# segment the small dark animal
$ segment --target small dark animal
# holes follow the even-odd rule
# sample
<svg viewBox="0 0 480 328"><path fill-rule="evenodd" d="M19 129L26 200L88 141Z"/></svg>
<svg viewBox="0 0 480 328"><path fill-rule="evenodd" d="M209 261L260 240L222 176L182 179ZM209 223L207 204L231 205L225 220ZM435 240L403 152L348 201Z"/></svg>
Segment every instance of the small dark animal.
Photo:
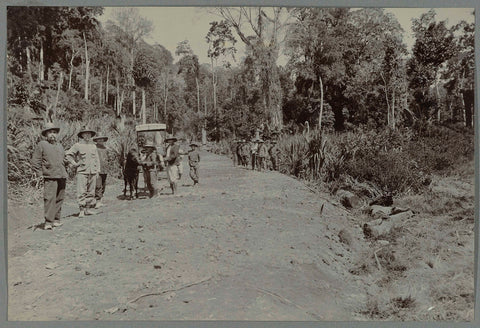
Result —
<svg viewBox="0 0 480 328"><path fill-rule="evenodd" d="M385 206L389 206L393 205L393 198L391 194L392 193L387 193L387 194L380 196L375 199L371 202L369 204L370 206L375 205Z"/></svg>
<svg viewBox="0 0 480 328"><path fill-rule="evenodd" d="M138 166L140 165L138 153L135 149L131 149L128 153L124 162L123 171L123 175L124 179L125 187L123 191L125 197L126 197L127 185L129 186L130 196L130 200L132 197L133 189L135 189L135 197L138 198L138 181L139 171Z"/></svg>

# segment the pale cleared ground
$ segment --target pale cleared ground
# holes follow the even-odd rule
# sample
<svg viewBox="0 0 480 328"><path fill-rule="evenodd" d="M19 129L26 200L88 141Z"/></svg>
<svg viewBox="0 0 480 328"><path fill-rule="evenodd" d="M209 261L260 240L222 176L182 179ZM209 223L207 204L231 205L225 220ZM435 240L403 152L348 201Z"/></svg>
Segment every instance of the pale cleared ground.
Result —
<svg viewBox="0 0 480 328"><path fill-rule="evenodd" d="M348 271L356 266L372 245L365 241L358 220L327 195L312 193L299 181L276 172L257 172L233 166L227 158L202 151L200 186L192 187L186 162L179 195L171 196L163 173L159 184L164 187L158 198L148 199L124 200L122 196L123 182L110 177L102 213L81 219L77 217L73 182L66 187L68 196L64 208L64 225L52 231L28 228L41 222L41 205L32 208L9 206L8 258L9 320L279 320L283 321L346 320L364 320L368 318L357 313L365 310L374 277L354 275ZM350 247L341 241L338 234L343 228L351 237Z"/></svg>

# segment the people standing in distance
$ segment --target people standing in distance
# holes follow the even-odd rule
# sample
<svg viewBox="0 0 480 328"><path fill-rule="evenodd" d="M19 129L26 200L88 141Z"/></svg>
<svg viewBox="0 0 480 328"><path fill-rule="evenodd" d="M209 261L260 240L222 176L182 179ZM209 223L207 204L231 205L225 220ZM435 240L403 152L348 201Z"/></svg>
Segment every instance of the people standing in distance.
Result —
<svg viewBox="0 0 480 328"><path fill-rule="evenodd" d="M194 183L194 186L198 184L199 180L199 169L200 155L198 149L198 144L194 143L190 144L191 149L188 154L188 158L189 162L190 170L189 174Z"/></svg>
<svg viewBox="0 0 480 328"><path fill-rule="evenodd" d="M279 149L275 140L272 140L271 143L272 145L269 150L270 160L271 160L272 168L274 171L278 170L278 159L280 150Z"/></svg>
<svg viewBox="0 0 480 328"><path fill-rule="evenodd" d="M249 144L246 140L242 140L242 145L240 151L241 151L242 163L245 168L248 168L250 157L250 153Z"/></svg>
<svg viewBox="0 0 480 328"><path fill-rule="evenodd" d="M259 146L257 154L258 160L258 169L259 171L266 170L266 159L268 155L268 151L264 142L261 138L259 141L258 139Z"/></svg>
<svg viewBox="0 0 480 328"><path fill-rule="evenodd" d="M57 142L57 136L60 129L51 122L46 123L40 134L45 138L39 142L34 151L32 157L32 166L38 177L43 177L44 185L44 230L51 230L62 225L61 218L61 211L65 193L67 175L64 149L62 145Z"/></svg>
<svg viewBox="0 0 480 328"><path fill-rule="evenodd" d="M96 181L100 167L100 161L96 145L92 140L92 137L95 136L96 132L88 128L83 128L78 134L80 140L71 147L66 153L66 157L69 163L76 169L77 181L77 196L79 209L80 211L78 217L83 217L86 215L92 215L97 214L94 208L96 204L95 193Z"/></svg>
<svg viewBox="0 0 480 328"><path fill-rule="evenodd" d="M165 141L168 145L166 151L166 155L164 159L166 163L167 167L167 174L171 189L172 189L172 194L177 194L177 182L179 179L179 169L178 165L179 161L179 147L177 143L176 145L177 138L173 137L169 137Z"/></svg>
<svg viewBox="0 0 480 328"><path fill-rule="evenodd" d="M182 177L183 171L183 156L189 154L183 148L183 144L186 140L185 138L181 138L179 141L181 142L178 145L179 149L178 162L177 167L178 165L178 171L179 181Z"/></svg>
<svg viewBox="0 0 480 328"><path fill-rule="evenodd" d="M238 165L239 163L239 159L237 153L237 149L239 142L239 141L234 139L234 140L231 141L230 146L230 150L232 158L233 164L234 167Z"/></svg>
<svg viewBox="0 0 480 328"><path fill-rule="evenodd" d="M250 144L250 150L251 160L252 170L256 170L255 169L257 165L257 157L258 147L258 143L256 139L253 139Z"/></svg>
<svg viewBox="0 0 480 328"><path fill-rule="evenodd" d="M95 208L99 208L103 205L102 201L106 186L107 172L108 154L108 150L104 143L108 141L108 137L104 136L98 136L93 138L93 140L96 144L100 162L99 174L96 181L95 196L96 200L96 204Z"/></svg>

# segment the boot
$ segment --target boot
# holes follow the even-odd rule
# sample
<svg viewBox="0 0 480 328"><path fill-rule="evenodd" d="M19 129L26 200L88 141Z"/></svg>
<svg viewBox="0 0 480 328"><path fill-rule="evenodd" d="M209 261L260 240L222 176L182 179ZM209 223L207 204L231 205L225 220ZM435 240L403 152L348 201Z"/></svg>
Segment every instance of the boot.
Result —
<svg viewBox="0 0 480 328"><path fill-rule="evenodd" d="M81 209L83 210L80 210L78 217L81 218L85 217L85 210Z"/></svg>

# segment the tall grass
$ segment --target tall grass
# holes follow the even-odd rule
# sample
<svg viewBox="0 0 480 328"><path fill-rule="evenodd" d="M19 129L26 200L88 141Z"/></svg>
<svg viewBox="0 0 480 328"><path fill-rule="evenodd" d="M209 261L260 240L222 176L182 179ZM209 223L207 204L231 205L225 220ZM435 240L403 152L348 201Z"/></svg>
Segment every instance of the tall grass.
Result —
<svg viewBox="0 0 480 328"><path fill-rule="evenodd" d="M43 122L33 120L21 110L12 110L8 112L7 129L7 154L9 198L20 200L26 191L36 199L41 197L42 178L36 176L32 166L32 155L36 146L41 139L41 133ZM133 125L110 117L106 117L102 119L93 119L86 121L72 121L56 120L55 123L60 129L58 136L58 142L67 150L79 140L77 134L85 127L91 128L98 133L110 138L106 145L109 150L108 155L108 165L106 169L109 175L120 177L123 160L130 149L136 147L136 137ZM74 176L74 172L67 167L70 179Z"/></svg>
<svg viewBox="0 0 480 328"><path fill-rule="evenodd" d="M305 179L331 184L332 188L341 184L349 184L353 188L357 185L362 184L369 187L371 194L386 193L396 194L401 193L418 192L426 187L430 181L430 174L435 173L447 174L453 172L457 166L473 158L473 136L465 131L457 132L444 128L434 127L429 135L424 132L420 134L410 130L395 131L388 129L382 132L359 130L342 133L321 133L316 130L300 134L282 136L278 141L278 145L281 151L280 162L280 170L284 173Z"/></svg>

